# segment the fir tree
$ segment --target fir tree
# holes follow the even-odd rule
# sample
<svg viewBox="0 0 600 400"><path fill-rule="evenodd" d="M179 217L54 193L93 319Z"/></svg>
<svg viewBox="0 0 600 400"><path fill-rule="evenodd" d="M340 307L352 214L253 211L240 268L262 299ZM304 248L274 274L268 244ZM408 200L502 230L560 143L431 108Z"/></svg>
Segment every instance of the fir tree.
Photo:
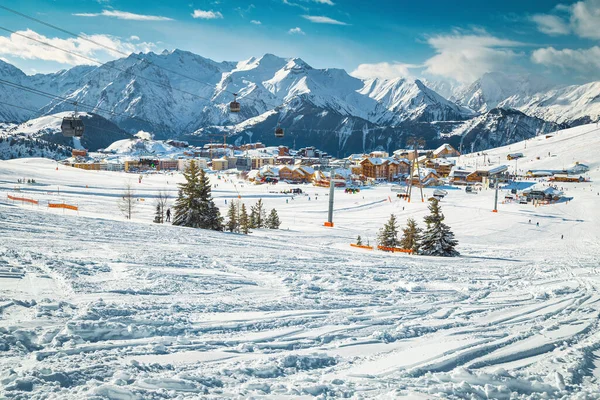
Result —
<svg viewBox="0 0 600 400"><path fill-rule="evenodd" d="M421 249L422 254L427 255L451 257L458 256L459 252L455 250L455 246L459 243L454 239L454 234L451 232L450 227L443 222L445 218L441 211L438 200L433 198L429 206L430 214L424 218L427 225L426 229L422 236Z"/></svg>
<svg viewBox="0 0 600 400"><path fill-rule="evenodd" d="M406 227L402 229L403 234L400 240L400 246L405 249L412 250L415 254L419 252L420 245L421 235L422 230L417 226L416 221L412 218L408 218Z"/></svg>
<svg viewBox="0 0 600 400"><path fill-rule="evenodd" d="M193 159L183 174L186 182L179 185L179 195L174 206L174 211L173 224L175 225L206 229L219 230L223 230L222 221L219 210L214 203L211 196L210 180L203 170L198 168Z"/></svg>
<svg viewBox="0 0 600 400"><path fill-rule="evenodd" d="M230 232L234 232L238 230L239 226L239 222L237 218L237 210L234 201L231 201L227 216L228 218L227 226L227 230Z"/></svg>
<svg viewBox="0 0 600 400"><path fill-rule="evenodd" d="M251 209L250 223L250 227L257 229L264 228L266 225L266 211L263 206L262 199L259 199L255 205Z"/></svg>
<svg viewBox="0 0 600 400"><path fill-rule="evenodd" d="M362 244L362 239L360 235L358 235L356 242L357 245L361 246Z"/></svg>
<svg viewBox="0 0 600 400"><path fill-rule="evenodd" d="M381 246L388 247L398 247L398 230L396 218L394 214L391 214L390 218L388 221L380 231L378 237L378 241Z"/></svg>
<svg viewBox="0 0 600 400"><path fill-rule="evenodd" d="M249 217L246 209L245 204L242 203L240 213L240 219L239 223L241 232L244 234L248 234L249 233L250 225Z"/></svg>
<svg viewBox="0 0 600 400"><path fill-rule="evenodd" d="M270 229L278 229L281 224L278 214L276 210L277 209L272 209L266 221L266 226Z"/></svg>

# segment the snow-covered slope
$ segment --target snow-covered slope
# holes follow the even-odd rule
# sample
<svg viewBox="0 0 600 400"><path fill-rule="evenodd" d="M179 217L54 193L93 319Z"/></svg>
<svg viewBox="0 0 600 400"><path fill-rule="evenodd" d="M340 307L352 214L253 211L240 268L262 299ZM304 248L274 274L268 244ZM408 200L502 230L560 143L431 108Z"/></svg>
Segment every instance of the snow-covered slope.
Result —
<svg viewBox="0 0 600 400"><path fill-rule="evenodd" d="M491 72L485 74L479 79L470 85L464 88L457 95L458 102L478 112L486 112L496 107L507 98L512 97L521 99L525 99L537 93L551 89L553 85L543 78L537 75L511 75L500 72Z"/></svg>
<svg viewBox="0 0 600 400"><path fill-rule="evenodd" d="M107 152L111 152L117 154L140 155L151 153L154 154L167 154L173 152L175 148L161 141L138 139L140 138L132 138L130 139L125 139L117 141L113 143L104 150Z"/></svg>
<svg viewBox="0 0 600 400"><path fill-rule="evenodd" d="M517 110L499 108L495 108L480 116L465 122L446 135L447 138L460 137L460 146L467 151L479 151L517 142L555 131L565 127L555 123L545 121L539 118L529 116Z"/></svg>
<svg viewBox="0 0 600 400"><path fill-rule="evenodd" d="M500 161L521 169L560 169L578 161L589 165L588 183L560 183L570 200L544 206L499 201L497 213L493 213L494 191L485 188L475 195L451 188L440 204L446 221L456 235L462 257L446 259L351 248L358 235L372 244L377 233L393 212L402 227L410 217L423 227L428 202L397 200L386 184L363 188L358 196L335 190L334 228L325 228L329 188L288 185L249 185L230 177L212 175L214 201L224 215L232 201L240 200L247 208L261 198L267 209L277 208L283 226L278 230L254 229L251 235L206 231L153 223L155 195L167 191L171 207L183 178L180 173L147 175L141 182L131 174L64 167L45 159L0 160L0 397L19 399L245 399L249 398L472 399L597 399L599 391L600 285L600 212L597 207L600 189L600 134L594 123L486 151L486 155L468 154L457 159L465 167ZM117 201L128 182L139 198L132 221L121 216ZM6 200L9 193L41 201L38 207ZM500 189L500 200L514 187L525 188L540 182L526 180ZM79 212L46 207L49 202L79 205ZM281 191L300 186L307 196L284 195ZM507 153L523 151L525 158L507 163ZM19 178L35 179L36 185L17 184ZM434 188L425 188L425 197L431 196Z"/></svg>
<svg viewBox="0 0 600 400"><path fill-rule="evenodd" d="M360 92L374 99L389 111L393 117L392 122L384 119L390 115L384 115L378 118L382 122L388 122L399 123L407 120L411 120L423 122L442 121L462 120L475 116L472 111L447 100L429 88L419 80L410 80L402 78L388 80L375 79L366 81Z"/></svg>
<svg viewBox="0 0 600 400"><path fill-rule="evenodd" d="M514 95L501 102L501 106L517 108L527 114L550 121L561 123L567 123L571 125L576 125L594 122L600 120L600 82L592 82L592 83L581 85L574 85L551 90L546 92L538 93L528 97L524 96Z"/></svg>

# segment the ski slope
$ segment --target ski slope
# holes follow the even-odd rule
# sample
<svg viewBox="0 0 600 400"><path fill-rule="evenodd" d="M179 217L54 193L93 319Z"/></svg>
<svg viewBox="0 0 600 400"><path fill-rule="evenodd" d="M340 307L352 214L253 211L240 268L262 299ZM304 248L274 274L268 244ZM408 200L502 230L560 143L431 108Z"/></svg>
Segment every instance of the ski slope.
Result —
<svg viewBox="0 0 600 400"><path fill-rule="evenodd" d="M113 172L86 171L60 166L43 158L0 161L0 397L41 399L254 398L276 399L321 398L576 398L596 398L600 390L600 329L598 322L600 307L600 213L597 208L600 198L600 133L593 124L514 145L487 151L486 160L506 162L507 152L523 152L518 169L560 169L578 161L590 166L588 183L562 184L571 201L545 206L499 204L499 213L492 213L494 192L488 189L474 195L452 188L440 205L457 237L461 257L451 259L370 252L348 246L359 235L373 245L378 230L394 212L402 225L411 216L421 224L428 207L415 196L410 204L396 199L387 184L362 190L358 195L335 191L334 229L322 227L327 215L328 189L300 185L307 195L284 196L285 184L256 186L212 176L214 199L224 215L229 202L239 197L248 207L261 197L268 209L276 207L282 221L281 230L257 230L248 236L153 224L153 198L161 189L175 195L181 174L145 175L140 183L137 175ZM116 206L124 185L130 182L140 199L132 222L124 219ZM45 208L46 203L56 201L79 205L79 212ZM41 205L24 205L7 200L7 194L35 198ZM472 154L458 160L465 165L483 165L485 156ZM35 179L36 185L18 185L18 178ZM428 198L434 189L424 189Z"/></svg>

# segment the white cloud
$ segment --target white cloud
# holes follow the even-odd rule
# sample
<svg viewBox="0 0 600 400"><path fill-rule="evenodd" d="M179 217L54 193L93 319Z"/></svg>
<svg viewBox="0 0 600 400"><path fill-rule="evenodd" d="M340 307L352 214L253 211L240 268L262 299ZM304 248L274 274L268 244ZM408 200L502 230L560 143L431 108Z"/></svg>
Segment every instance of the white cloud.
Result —
<svg viewBox="0 0 600 400"><path fill-rule="evenodd" d="M348 25L347 23L340 21L324 16L319 16L303 15L302 17L314 23L326 24L339 25Z"/></svg>
<svg viewBox="0 0 600 400"><path fill-rule="evenodd" d="M122 57L122 54L110 51L102 47L79 38L62 39L58 38L49 38L28 29L24 31L19 31L8 36L0 36L0 54L25 59L34 59L57 62L68 65L95 65L93 62L28 39L27 37L50 44L58 48L70 51L94 59L101 59ZM98 43L127 53L138 52L148 52L156 46L152 43L137 43L125 42L118 38L107 35L91 35L86 38Z"/></svg>
<svg viewBox="0 0 600 400"><path fill-rule="evenodd" d="M579 1L571 6L571 16L570 20L572 28L576 34L584 38L595 39L600 39L600 0L586 0L584 1Z"/></svg>
<svg viewBox="0 0 600 400"><path fill-rule="evenodd" d="M138 41L141 39L138 36L134 35L133 35L128 38L132 41Z"/></svg>
<svg viewBox="0 0 600 400"><path fill-rule="evenodd" d="M456 32L451 35L440 35L429 38L428 43L435 49L436 54L425 62L426 73L451 78L464 83L471 83L485 73L497 70L513 59L517 54L511 49L524 44L494 37L482 31L477 34L463 34Z"/></svg>
<svg viewBox="0 0 600 400"><path fill-rule="evenodd" d="M536 14L531 17L531 20L536 23L539 31L546 34L551 35L564 35L569 34L571 30L567 22L558 16L546 14Z"/></svg>
<svg viewBox="0 0 600 400"><path fill-rule="evenodd" d="M222 19L223 15L219 12L215 12L211 10L209 11L201 10L197 9L191 14L193 18L206 19Z"/></svg>
<svg viewBox="0 0 600 400"><path fill-rule="evenodd" d="M334 1L328 0L312 0L317 3L324 4L332 6L336 4L332 2Z"/></svg>
<svg viewBox="0 0 600 400"><path fill-rule="evenodd" d="M297 27L295 28L293 28L288 31L288 34L294 34L305 35L305 33L301 28Z"/></svg>
<svg viewBox="0 0 600 400"><path fill-rule="evenodd" d="M262 23L261 21L257 20L251 20L250 22L253 24L257 25L261 25Z"/></svg>
<svg viewBox="0 0 600 400"><path fill-rule="evenodd" d="M537 14L531 17L531 20L537 24L538 30L549 35L564 35L574 33L579 37L591 39L600 39L600 0L581 0L570 5L560 4L553 8L553 14Z"/></svg>
<svg viewBox="0 0 600 400"><path fill-rule="evenodd" d="M411 75L409 69L420 67L417 65L407 64L395 62L394 63L382 62L381 63L369 64L361 64L349 75L362 79L370 79L375 78L388 79L392 79L400 77L410 77Z"/></svg>
<svg viewBox="0 0 600 400"><path fill-rule="evenodd" d="M169 21L173 19L171 18L161 16L145 15L115 10L104 10L100 13L76 13L72 15L83 17L95 17L102 16L111 17L119 19L129 20L146 21Z"/></svg>
<svg viewBox="0 0 600 400"><path fill-rule="evenodd" d="M577 71L585 73L591 73L596 74L600 68L600 47L595 46L587 49L566 49L558 50L552 47L538 49L533 52L531 58L532 62L547 66L557 67L564 71Z"/></svg>

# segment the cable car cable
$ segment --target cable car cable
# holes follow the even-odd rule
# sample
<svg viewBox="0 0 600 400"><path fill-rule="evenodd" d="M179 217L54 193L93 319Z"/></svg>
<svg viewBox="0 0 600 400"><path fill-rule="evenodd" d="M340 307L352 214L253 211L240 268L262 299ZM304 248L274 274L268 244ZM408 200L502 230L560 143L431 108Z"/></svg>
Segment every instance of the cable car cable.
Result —
<svg viewBox="0 0 600 400"><path fill-rule="evenodd" d="M95 41L83 35L77 34L52 24L10 8L0 4L0 8L12 13L33 21L62 32L71 36L75 37L111 51L122 55L126 57L132 57L138 60L152 65L156 67L185 78L205 85L214 89L214 86L210 84L170 69L155 64L143 58L138 56L133 52L129 54L116 48ZM233 94L235 93L223 88L223 91Z"/></svg>
<svg viewBox="0 0 600 400"><path fill-rule="evenodd" d="M51 44L14 31L1 26L0 25L0 29L27 39L47 46L84 59L97 64L102 67L106 67L111 68L126 74L132 75L141 79L143 79L156 85L166 88L170 90L176 90L188 95L196 97L205 100L209 102L213 102L213 100L207 98L196 94L191 92L176 88L171 86L134 73L94 59L78 53L55 46Z"/></svg>

